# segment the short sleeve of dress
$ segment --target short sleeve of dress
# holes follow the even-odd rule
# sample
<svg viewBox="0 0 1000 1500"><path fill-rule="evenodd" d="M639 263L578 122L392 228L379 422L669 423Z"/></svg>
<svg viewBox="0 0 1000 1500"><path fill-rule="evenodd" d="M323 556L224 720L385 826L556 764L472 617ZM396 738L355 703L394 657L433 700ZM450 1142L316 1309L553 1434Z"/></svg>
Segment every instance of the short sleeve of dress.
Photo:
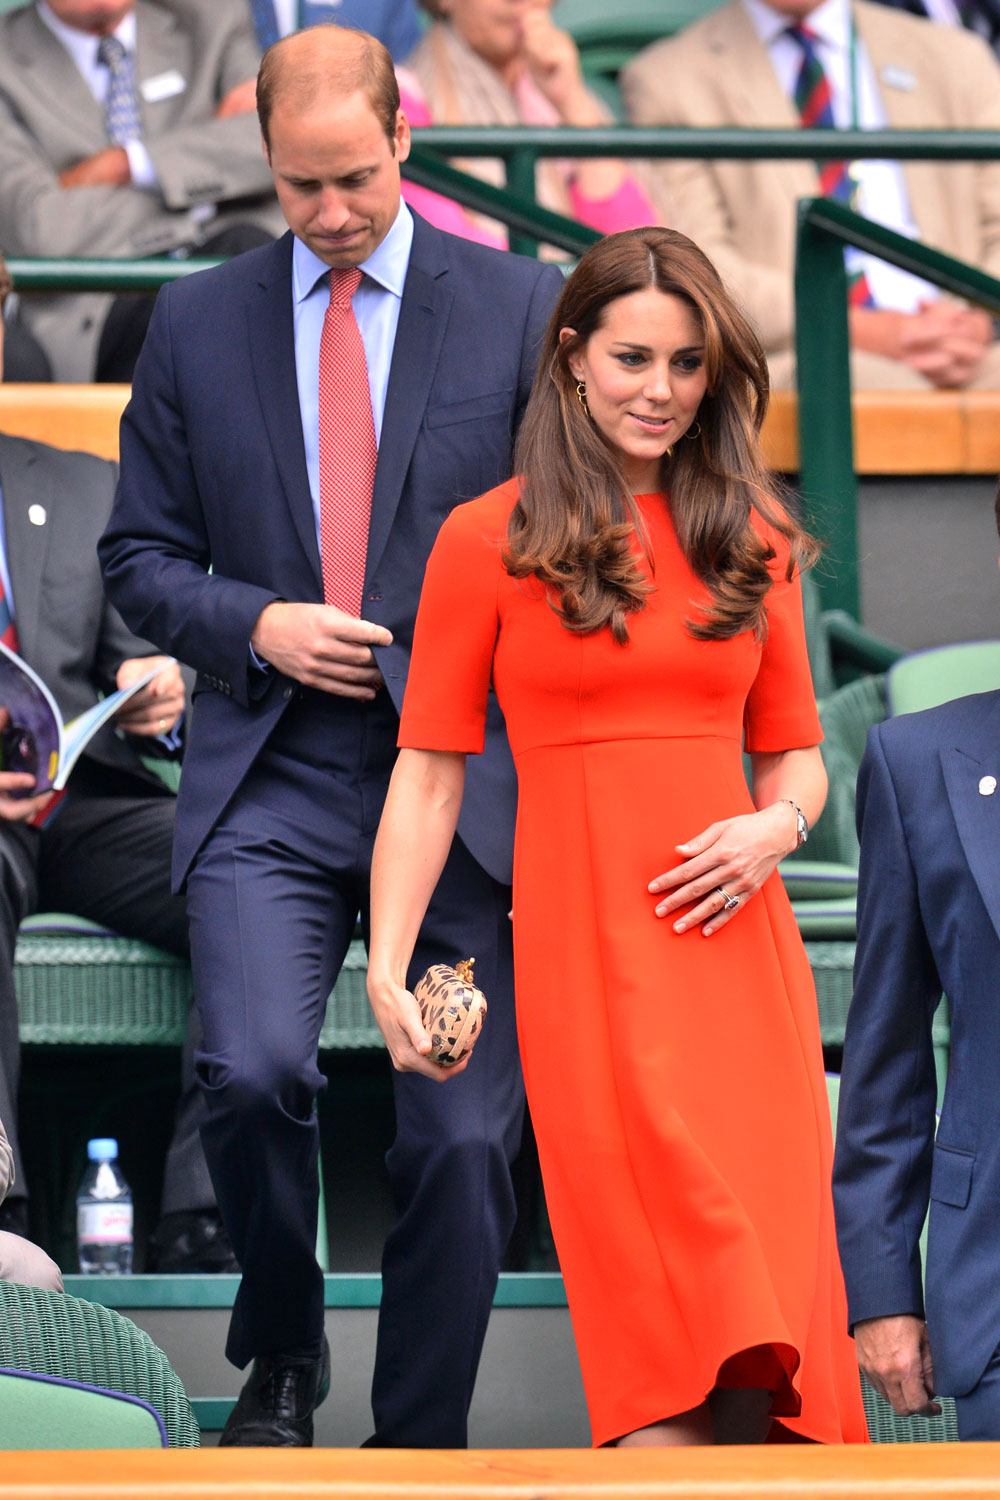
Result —
<svg viewBox="0 0 1000 1500"><path fill-rule="evenodd" d="M442 525L429 559L423 582L398 739L398 747L479 753L483 750L487 706L498 627L498 588L502 570L501 547L514 493L503 488L455 508Z"/></svg>
<svg viewBox="0 0 1000 1500"><path fill-rule="evenodd" d="M747 751L774 752L818 745L823 739L806 647L800 578L797 572L790 581L785 577L788 549L780 535L770 534L778 554L771 566L775 581L766 598L768 629L758 672L747 699L745 710L745 747Z"/></svg>

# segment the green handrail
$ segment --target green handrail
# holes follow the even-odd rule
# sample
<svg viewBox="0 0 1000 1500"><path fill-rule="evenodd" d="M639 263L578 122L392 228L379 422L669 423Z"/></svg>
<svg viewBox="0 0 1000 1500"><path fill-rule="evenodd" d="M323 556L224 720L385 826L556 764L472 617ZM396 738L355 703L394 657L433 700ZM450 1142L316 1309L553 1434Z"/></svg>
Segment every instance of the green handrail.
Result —
<svg viewBox="0 0 1000 1500"><path fill-rule="evenodd" d="M825 607L839 608L860 619L860 600L857 525L857 483L853 453L853 427L844 246L855 246L1000 316L1000 280L932 248L894 232L825 197L799 201L795 275L796 340L800 482L806 523L828 543L827 564L815 572Z"/></svg>

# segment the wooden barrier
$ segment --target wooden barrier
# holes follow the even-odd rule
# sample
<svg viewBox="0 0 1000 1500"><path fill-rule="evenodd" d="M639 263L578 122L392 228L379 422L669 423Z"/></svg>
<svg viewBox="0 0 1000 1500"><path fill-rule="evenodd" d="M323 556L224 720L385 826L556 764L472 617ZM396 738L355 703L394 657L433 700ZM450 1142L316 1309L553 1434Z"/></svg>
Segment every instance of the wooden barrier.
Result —
<svg viewBox="0 0 1000 1500"><path fill-rule="evenodd" d="M854 396L856 467L861 474L995 474L1000 471L1000 392L858 392ZM14 385L0 385L0 431L33 438L64 448L80 448L115 460L118 456L118 424L129 395L128 385ZM775 392L764 430L764 448L768 463L779 472L795 472L798 462L795 394L790 392Z"/></svg>
<svg viewBox="0 0 1000 1500"><path fill-rule="evenodd" d="M204 1450L4 1453L0 1486L5 1500L173 1500L356 1500L619 1500L800 1500L979 1500L1000 1496L1000 1444L829 1448L809 1446L621 1451L553 1450L406 1451L402 1450Z"/></svg>

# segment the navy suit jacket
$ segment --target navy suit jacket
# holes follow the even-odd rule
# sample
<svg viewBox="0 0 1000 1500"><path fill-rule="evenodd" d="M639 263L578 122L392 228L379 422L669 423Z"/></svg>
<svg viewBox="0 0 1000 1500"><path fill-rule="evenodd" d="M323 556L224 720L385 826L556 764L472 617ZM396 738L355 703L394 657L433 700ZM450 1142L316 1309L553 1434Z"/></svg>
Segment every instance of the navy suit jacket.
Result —
<svg viewBox="0 0 1000 1500"><path fill-rule="evenodd" d="M121 474L113 514L99 548L108 593L132 627L197 670L198 680L178 807L174 876L179 883L295 692L288 677L252 671L247 646L259 612L272 600L322 602L322 576L305 461L294 362L290 233L280 241L164 288L157 301L121 428ZM424 567L441 521L456 503L476 496L510 475L513 436L530 392L541 338L562 284L556 268L443 234L414 215L414 236L391 365L373 497L363 605L365 616L391 630L394 644L375 653L393 701L400 708ZM485 754L470 763L459 833L475 858L496 878L510 882L516 783L499 708L491 703Z"/></svg>
<svg viewBox="0 0 1000 1500"><path fill-rule="evenodd" d="M847 1024L834 1177L839 1246L847 1286L850 1324L875 1316L925 1312L918 1239L929 1200L926 1314L938 1390L960 1396L972 1390L1000 1341L1000 691L963 698L937 708L887 721L871 730L858 782L858 820L861 845L855 990ZM951 1012L951 1054L945 1098L935 1141L936 1086L930 1023L944 990Z"/></svg>

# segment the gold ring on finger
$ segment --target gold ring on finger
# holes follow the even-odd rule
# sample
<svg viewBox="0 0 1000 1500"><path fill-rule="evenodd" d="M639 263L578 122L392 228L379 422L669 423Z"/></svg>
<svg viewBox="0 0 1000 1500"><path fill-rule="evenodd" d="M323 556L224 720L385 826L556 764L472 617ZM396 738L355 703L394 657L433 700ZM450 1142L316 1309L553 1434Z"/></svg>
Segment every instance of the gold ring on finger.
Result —
<svg viewBox="0 0 1000 1500"><path fill-rule="evenodd" d="M161 734L165 733L167 726L167 720L164 718L160 718L158 722L158 727Z"/></svg>

